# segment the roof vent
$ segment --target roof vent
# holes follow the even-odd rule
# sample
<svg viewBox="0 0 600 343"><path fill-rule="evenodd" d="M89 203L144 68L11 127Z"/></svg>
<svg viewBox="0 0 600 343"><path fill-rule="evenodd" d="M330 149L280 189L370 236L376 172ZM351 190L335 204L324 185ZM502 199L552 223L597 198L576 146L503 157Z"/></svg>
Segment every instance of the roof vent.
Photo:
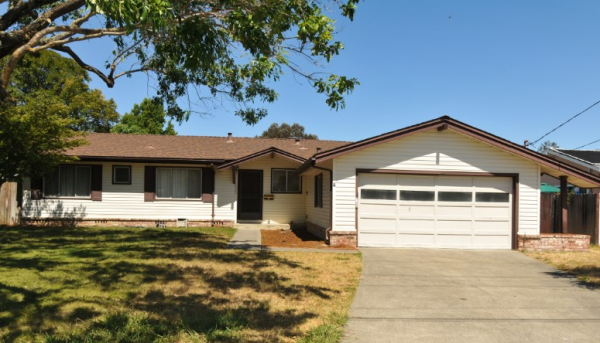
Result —
<svg viewBox="0 0 600 343"><path fill-rule="evenodd" d="M295 138L295 145L300 145L300 139L299 138Z"/></svg>
<svg viewBox="0 0 600 343"><path fill-rule="evenodd" d="M321 151L321 147L317 147L316 149L317 153L320 153Z"/></svg>
<svg viewBox="0 0 600 343"><path fill-rule="evenodd" d="M230 133L228 133L227 143L233 143L232 135L231 131Z"/></svg>

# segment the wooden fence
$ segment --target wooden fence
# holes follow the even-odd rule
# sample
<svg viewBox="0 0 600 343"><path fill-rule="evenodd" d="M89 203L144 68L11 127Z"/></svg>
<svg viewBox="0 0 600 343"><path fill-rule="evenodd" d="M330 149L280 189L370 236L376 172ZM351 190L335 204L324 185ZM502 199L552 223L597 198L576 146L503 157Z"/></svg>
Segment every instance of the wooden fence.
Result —
<svg viewBox="0 0 600 343"><path fill-rule="evenodd" d="M11 182L4 182L0 187L0 225L14 225L18 223L17 192L18 194L17 183Z"/></svg>
<svg viewBox="0 0 600 343"><path fill-rule="evenodd" d="M592 244L598 244L599 210L599 194L574 194L569 196L568 207L568 233L590 235ZM561 213L560 194L542 193L541 198L540 210L541 215L540 230L541 233L561 233Z"/></svg>

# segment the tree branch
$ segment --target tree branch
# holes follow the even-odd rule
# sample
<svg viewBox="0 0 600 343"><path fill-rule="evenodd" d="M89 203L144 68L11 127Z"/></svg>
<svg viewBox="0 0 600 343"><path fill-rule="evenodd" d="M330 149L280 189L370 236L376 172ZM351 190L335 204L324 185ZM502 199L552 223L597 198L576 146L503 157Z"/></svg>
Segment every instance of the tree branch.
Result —
<svg viewBox="0 0 600 343"><path fill-rule="evenodd" d="M0 31L4 31L13 25L26 14L38 8L56 1L57 0L29 0L31 1L24 2L22 1L10 7L2 17L0 17ZM3 0L0 4L7 1L8 0Z"/></svg>
<svg viewBox="0 0 600 343"><path fill-rule="evenodd" d="M63 52L67 54L82 68L95 74L103 80L110 89L114 86L114 79L108 77L98 69L85 63L70 47L64 46L56 46L50 48L57 51Z"/></svg>

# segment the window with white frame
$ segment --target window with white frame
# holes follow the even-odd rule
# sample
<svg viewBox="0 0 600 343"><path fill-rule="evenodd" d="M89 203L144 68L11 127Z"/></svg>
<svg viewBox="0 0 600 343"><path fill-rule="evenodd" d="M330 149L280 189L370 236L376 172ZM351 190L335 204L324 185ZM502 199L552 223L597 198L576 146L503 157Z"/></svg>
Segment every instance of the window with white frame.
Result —
<svg viewBox="0 0 600 343"><path fill-rule="evenodd" d="M51 197L91 197L91 166L84 166L66 165L64 166L60 166L51 174L44 177L44 195Z"/></svg>
<svg viewBox="0 0 600 343"><path fill-rule="evenodd" d="M272 169L271 189L272 193L301 193L301 177L295 174L295 169Z"/></svg>
<svg viewBox="0 0 600 343"><path fill-rule="evenodd" d="M202 199L202 169L196 168L156 168L156 197L164 199Z"/></svg>

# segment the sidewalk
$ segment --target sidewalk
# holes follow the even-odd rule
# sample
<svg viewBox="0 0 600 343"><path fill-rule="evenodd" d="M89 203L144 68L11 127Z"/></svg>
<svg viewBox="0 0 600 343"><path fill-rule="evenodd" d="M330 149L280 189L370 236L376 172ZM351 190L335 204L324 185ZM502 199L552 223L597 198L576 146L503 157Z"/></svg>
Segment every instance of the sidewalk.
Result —
<svg viewBox="0 0 600 343"><path fill-rule="evenodd" d="M237 231L234 235L229 243L228 242L227 248L234 249L257 250L261 250L261 234L260 230L254 229L237 229Z"/></svg>

